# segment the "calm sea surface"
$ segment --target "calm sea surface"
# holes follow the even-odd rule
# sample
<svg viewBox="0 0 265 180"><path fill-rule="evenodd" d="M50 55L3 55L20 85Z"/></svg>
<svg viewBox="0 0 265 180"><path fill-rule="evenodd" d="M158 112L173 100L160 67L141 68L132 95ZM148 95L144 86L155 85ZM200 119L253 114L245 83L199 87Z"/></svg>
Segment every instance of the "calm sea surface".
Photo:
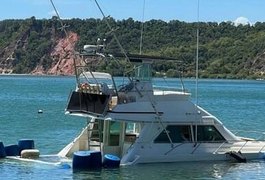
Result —
<svg viewBox="0 0 265 180"><path fill-rule="evenodd" d="M84 119L64 115L64 111L70 90L74 89L75 83L74 77L20 76L0 76L0 139L5 145L16 144L19 139L34 139L36 147L42 155L52 154L56 154L76 136L82 129L86 123ZM265 179L265 160L242 163L220 162L186 163L176 163L154 164L139 165L128 167L122 167L118 169L105 170L89 172L80 172L74 173L70 167L62 165L46 164L34 162L26 162L10 159L0 159L0 179L150 179L226 179ZM223 122L225 126L232 130L257 131L265 131L265 81L227 80L199 80L198 104L217 117ZM166 83L163 79L154 79L155 86L160 86L164 85L181 88L180 84L178 79L167 79ZM185 88L194 94L195 84L194 80L184 80ZM255 133L251 133L241 132L245 135L256 137ZM39 109L43 110L42 114L37 113ZM194 101L195 97L191 96Z"/></svg>

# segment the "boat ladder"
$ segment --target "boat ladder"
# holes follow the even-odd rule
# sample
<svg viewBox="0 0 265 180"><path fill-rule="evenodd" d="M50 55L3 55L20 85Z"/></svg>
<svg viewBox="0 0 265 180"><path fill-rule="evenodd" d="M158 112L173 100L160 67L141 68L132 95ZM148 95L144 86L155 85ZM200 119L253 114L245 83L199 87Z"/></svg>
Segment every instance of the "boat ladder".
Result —
<svg viewBox="0 0 265 180"><path fill-rule="evenodd" d="M103 121L92 118L88 125L87 132L88 130L88 149L97 150L101 151L101 143L103 138L102 137L102 125Z"/></svg>

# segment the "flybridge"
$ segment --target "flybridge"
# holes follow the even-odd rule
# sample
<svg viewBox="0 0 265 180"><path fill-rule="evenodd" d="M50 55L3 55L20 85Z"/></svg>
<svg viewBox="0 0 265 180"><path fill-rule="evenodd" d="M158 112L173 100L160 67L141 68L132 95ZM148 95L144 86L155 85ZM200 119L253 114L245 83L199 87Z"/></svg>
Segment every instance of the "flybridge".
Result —
<svg viewBox="0 0 265 180"><path fill-rule="evenodd" d="M80 55L85 56L99 56L106 57L125 58L125 55L122 53L113 52L109 52L105 50L105 45L84 45L83 51L80 54ZM182 62L177 59L172 57L154 56L149 55L135 54L126 53L126 55L130 61L130 62L134 62L153 61L161 61L159 60L166 61L175 61Z"/></svg>
<svg viewBox="0 0 265 180"><path fill-rule="evenodd" d="M178 59L170 57L153 56L148 55L132 54L128 54L127 52L127 55L131 62L141 62L146 61L163 60L178 61ZM118 57L124 57L124 55L120 53L113 53L113 56Z"/></svg>

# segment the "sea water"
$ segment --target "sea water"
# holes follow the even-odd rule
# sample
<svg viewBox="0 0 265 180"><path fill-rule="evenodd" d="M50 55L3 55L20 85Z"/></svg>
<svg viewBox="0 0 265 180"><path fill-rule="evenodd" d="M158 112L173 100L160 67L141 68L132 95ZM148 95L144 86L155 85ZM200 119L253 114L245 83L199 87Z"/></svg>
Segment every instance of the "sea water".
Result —
<svg viewBox="0 0 265 180"><path fill-rule="evenodd" d="M47 155L56 154L76 136L87 123L85 119L65 115L64 112L70 91L75 88L75 77L41 76L0 76L0 139L5 145L16 144L19 139L34 139L36 147L42 155ZM54 163L49 163L45 164L37 162L29 162L6 158L0 160L0 179L153 179L151 180L160 179L265 179L265 161L261 160L257 161L251 161L247 163L213 162L179 163L171 163L149 164L121 167L118 169L103 169L99 171L81 172L73 172L71 168L67 162L62 164ZM184 80L184 88L178 79L154 79L154 86L162 86L166 85L170 88L183 88L192 93L192 100L220 119L226 127L235 131L242 130L242 134L246 136L258 137L256 131L265 131L265 81L231 80L199 80L198 87L198 96L196 101L195 92L195 81L188 79ZM37 113L40 109L44 113ZM116 78L121 82L122 78Z"/></svg>

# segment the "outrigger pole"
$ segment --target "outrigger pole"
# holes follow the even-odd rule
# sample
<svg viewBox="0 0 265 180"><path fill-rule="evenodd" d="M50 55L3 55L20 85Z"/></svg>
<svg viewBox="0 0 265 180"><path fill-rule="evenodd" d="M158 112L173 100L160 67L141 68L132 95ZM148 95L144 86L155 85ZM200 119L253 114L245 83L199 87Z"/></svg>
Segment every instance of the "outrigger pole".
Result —
<svg viewBox="0 0 265 180"><path fill-rule="evenodd" d="M110 32L113 32L114 31L110 24L109 23L106 16L105 15L103 11L97 1L98 0L94 0L97 6L101 13L104 18L107 25L110 30ZM131 64L126 52L120 43L120 42L117 37L115 33L113 33L113 35L118 45L121 50L127 61Z"/></svg>
<svg viewBox="0 0 265 180"><path fill-rule="evenodd" d="M53 2L53 0L50 0L51 3L56 14L56 15L58 18L61 25L61 30L64 31L65 34L68 42L70 45L71 43L69 40L69 36L67 30L66 32L66 27L68 27L64 24L63 23L62 19L61 19L59 14ZM78 83L79 79L78 81L78 77L76 63L76 54L77 53L73 52L74 56L73 62L74 64L74 68L76 79L76 83Z"/></svg>
<svg viewBox="0 0 265 180"><path fill-rule="evenodd" d="M198 66L199 62L198 63L199 59L199 6L200 2L201 1L197 0L197 23L196 40L196 80L195 97L196 101L195 105L196 111L198 111L198 68L199 70ZM197 133L198 129L196 124L195 126L195 144L194 144L196 147L197 143ZM196 120L198 117L198 112L197 112L195 118L196 116Z"/></svg>
<svg viewBox="0 0 265 180"><path fill-rule="evenodd" d="M199 61L198 63L199 59L199 7L200 1L198 0L197 9L197 27L196 42L196 90L195 94L196 100L196 107L198 104L198 73L199 69L198 67Z"/></svg>

